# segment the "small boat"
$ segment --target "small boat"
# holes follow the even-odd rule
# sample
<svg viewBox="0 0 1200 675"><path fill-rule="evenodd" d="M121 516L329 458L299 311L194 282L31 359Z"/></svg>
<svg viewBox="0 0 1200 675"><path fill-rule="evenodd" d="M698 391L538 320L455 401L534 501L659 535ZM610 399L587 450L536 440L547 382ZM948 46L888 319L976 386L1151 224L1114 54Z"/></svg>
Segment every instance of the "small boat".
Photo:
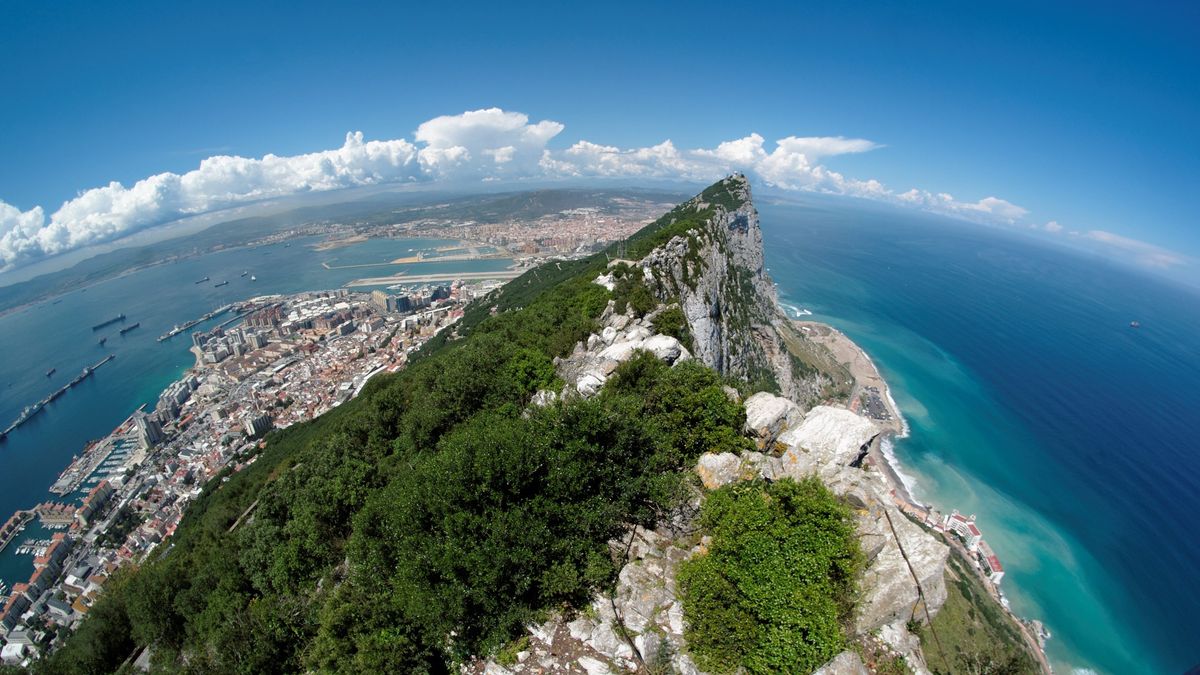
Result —
<svg viewBox="0 0 1200 675"><path fill-rule="evenodd" d="M51 377L56 371L56 367L52 367L52 368L48 370L45 374L47 378Z"/></svg>
<svg viewBox="0 0 1200 675"><path fill-rule="evenodd" d="M1130 327L1135 328L1140 328L1141 325L1139 321L1135 320L1130 322Z"/></svg>
<svg viewBox="0 0 1200 675"><path fill-rule="evenodd" d="M251 276L250 279L251 282L256 281L256 276Z"/></svg>
<svg viewBox="0 0 1200 675"><path fill-rule="evenodd" d="M107 339L107 336L101 338L98 342L98 346L103 346L106 342L108 338Z"/></svg>
<svg viewBox="0 0 1200 675"><path fill-rule="evenodd" d="M199 285L198 284L206 282L210 280L210 277L206 275L206 276L201 279L196 281L195 284Z"/></svg>
<svg viewBox="0 0 1200 675"><path fill-rule="evenodd" d="M248 273L247 271L243 271L240 276L242 277L246 277Z"/></svg>

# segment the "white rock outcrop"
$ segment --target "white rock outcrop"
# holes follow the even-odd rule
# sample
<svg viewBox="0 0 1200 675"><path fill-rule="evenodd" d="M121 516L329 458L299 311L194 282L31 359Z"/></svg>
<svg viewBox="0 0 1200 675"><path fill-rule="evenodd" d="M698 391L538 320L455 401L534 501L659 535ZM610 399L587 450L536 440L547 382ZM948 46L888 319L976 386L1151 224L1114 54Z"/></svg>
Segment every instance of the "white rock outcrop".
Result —
<svg viewBox="0 0 1200 675"><path fill-rule="evenodd" d="M783 456L785 472L795 478L800 478L816 473L824 478L830 477L862 456L871 442L880 432L879 428L870 420L845 409L828 406L817 406L808 412L800 424L779 435L778 441L788 447Z"/></svg>
<svg viewBox="0 0 1200 675"><path fill-rule="evenodd" d="M760 449L768 449L785 429L796 424L803 416L799 407L791 400L766 392L759 392L747 398L745 402L746 419L745 431L753 437Z"/></svg>
<svg viewBox="0 0 1200 675"><path fill-rule="evenodd" d="M846 651L839 654L833 659L816 670L812 675L867 675L870 674L861 658L858 654L852 651Z"/></svg>
<svg viewBox="0 0 1200 675"><path fill-rule="evenodd" d="M690 358L690 354L678 339L665 335L655 335L640 342L640 348L650 352L657 358L670 364Z"/></svg>

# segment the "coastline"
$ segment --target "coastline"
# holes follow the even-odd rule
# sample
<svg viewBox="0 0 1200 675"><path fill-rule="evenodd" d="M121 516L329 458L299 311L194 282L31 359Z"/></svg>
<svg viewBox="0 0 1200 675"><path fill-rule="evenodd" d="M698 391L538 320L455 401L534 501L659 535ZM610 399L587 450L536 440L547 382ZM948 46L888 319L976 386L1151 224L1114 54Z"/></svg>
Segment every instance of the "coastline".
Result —
<svg viewBox="0 0 1200 675"><path fill-rule="evenodd" d="M868 454L869 462L878 468L892 491L898 507L917 518L934 513L935 505L919 502L913 495L915 480L903 473L902 467L892 450L892 439L908 437L910 430L877 367L864 350L846 335L832 326L821 322L790 319L795 327L811 340L828 348L838 362L847 367L854 381L847 408L876 422L884 430L872 442ZM1028 647L1045 673L1053 672L1043 645L1026 620L1009 609L998 586L985 583L985 587L1017 626ZM860 408L860 398L869 386L878 389L878 400L888 415L887 419L879 419ZM956 540L947 534L946 538L951 545L952 555L957 556L977 572L971 554ZM981 581L987 581L986 577L980 576Z"/></svg>
<svg viewBox="0 0 1200 675"><path fill-rule="evenodd" d="M873 464L879 468L896 494L905 501L916 506L928 507L914 498L915 479L905 474L891 450L891 439L908 437L909 427L890 392L888 384L869 355L846 335L829 324L805 320L792 320L792 324L808 339L827 348L837 362L846 367L854 381L847 407L854 412L865 415L881 427L883 431L872 444L868 454ZM863 396L871 396L877 403L874 416L863 410Z"/></svg>

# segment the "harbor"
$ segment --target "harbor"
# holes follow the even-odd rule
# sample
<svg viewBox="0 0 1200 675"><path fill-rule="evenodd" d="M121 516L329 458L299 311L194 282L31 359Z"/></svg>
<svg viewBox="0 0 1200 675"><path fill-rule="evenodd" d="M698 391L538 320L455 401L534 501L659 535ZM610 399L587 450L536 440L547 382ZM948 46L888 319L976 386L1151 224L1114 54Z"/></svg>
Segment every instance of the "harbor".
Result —
<svg viewBox="0 0 1200 675"><path fill-rule="evenodd" d="M10 517L0 529L0 553L19 535L23 532L27 524L35 517L33 511L25 510L19 510Z"/></svg>
<svg viewBox="0 0 1200 675"><path fill-rule="evenodd" d="M81 455L77 455L49 488L49 492L62 496L66 496L85 486L93 485L104 479L111 479L123 475L131 460L140 459L134 415L131 415L103 439L89 444Z"/></svg>

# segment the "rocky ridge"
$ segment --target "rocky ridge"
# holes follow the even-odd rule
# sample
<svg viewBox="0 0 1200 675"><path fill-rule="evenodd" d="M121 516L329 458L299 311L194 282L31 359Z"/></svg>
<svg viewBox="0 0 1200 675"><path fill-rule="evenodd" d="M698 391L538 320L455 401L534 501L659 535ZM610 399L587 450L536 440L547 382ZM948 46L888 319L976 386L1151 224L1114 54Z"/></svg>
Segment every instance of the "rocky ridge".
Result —
<svg viewBox="0 0 1200 675"><path fill-rule="evenodd" d="M707 191L684 207L714 210L705 232L692 230L651 251L641 262L644 278L660 300L678 302L686 317L694 340L691 350L674 337L654 334L653 319L667 304L638 319L631 308L618 314L612 301L599 320L602 328L554 363L565 386L559 392L538 391L533 402L544 405L560 397L595 395L619 365L643 349L672 365L695 357L723 374L750 381L769 371L784 395L759 392L746 398L746 434L754 439L758 451L701 455L695 470L706 490L740 480L818 477L853 507L867 564L854 631L860 644L870 642L901 656L915 673L928 673L918 639L908 631L908 621L934 615L945 601L944 569L950 549L906 518L895 505L885 476L862 462L871 444L878 442L882 430L872 421L843 408L825 405L804 409L820 382L797 378L775 324L781 318L775 306L775 294L762 263L761 232L745 178L735 175L723 183L734 198L714 207L702 201ZM599 595L581 616L556 618L529 629L529 642L511 664L476 664L470 669L494 674L556 672L597 674L651 669L657 672L700 673L687 652L682 611L676 592L675 575L679 563L706 550L704 538L692 529L688 514L697 511L702 495L698 493L686 512L653 532L638 527L622 540L610 541L610 549L625 560L613 595ZM857 653L847 650L817 672L847 674L869 672ZM604 274L595 281L611 289L612 277Z"/></svg>

